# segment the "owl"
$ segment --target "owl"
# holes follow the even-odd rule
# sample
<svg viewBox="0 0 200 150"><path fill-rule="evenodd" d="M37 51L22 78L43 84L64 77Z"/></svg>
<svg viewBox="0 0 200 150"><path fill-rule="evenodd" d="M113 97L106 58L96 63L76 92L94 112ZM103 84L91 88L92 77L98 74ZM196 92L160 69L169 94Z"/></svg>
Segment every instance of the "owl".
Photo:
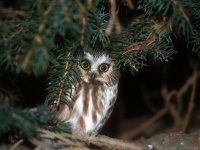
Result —
<svg viewBox="0 0 200 150"><path fill-rule="evenodd" d="M119 70L112 59L110 58L108 54L103 51L100 51L91 53L87 52L84 52L84 55L78 66L78 75L80 82L77 84L75 89L72 94L72 107L68 107L68 105L61 103L56 116L60 119L65 120L66 123L70 123L72 126L72 130L74 134L84 135L85 134L97 133L101 129L108 119L112 111L117 97L118 89L118 84L120 76Z"/></svg>

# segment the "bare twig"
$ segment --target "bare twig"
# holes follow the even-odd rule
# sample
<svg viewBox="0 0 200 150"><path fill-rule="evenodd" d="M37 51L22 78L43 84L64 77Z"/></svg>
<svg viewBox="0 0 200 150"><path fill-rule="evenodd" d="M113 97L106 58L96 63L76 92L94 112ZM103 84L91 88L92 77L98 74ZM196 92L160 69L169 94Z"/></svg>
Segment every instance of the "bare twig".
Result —
<svg viewBox="0 0 200 150"><path fill-rule="evenodd" d="M160 118L165 114L168 112L168 106L165 106L164 108L157 113L151 118L138 127L132 130L133 131L128 131L128 132L121 135L121 138L125 139L129 139L135 136L140 133L140 132L144 130Z"/></svg>
<svg viewBox="0 0 200 150"><path fill-rule="evenodd" d="M135 66L130 64L130 65L137 73L139 71Z"/></svg>
<svg viewBox="0 0 200 150"><path fill-rule="evenodd" d="M121 138L125 139L129 139L135 136L141 132L160 118L169 111L175 122L175 124L182 128L183 131L185 131L188 124L191 113L194 105L194 101L196 85L196 81L199 76L200 78L200 71L198 71L195 69L193 70L195 70L193 74L178 91L173 90L169 92L168 91L166 85L163 85L161 89L162 96L165 102L165 107L155 115L151 118L138 127L121 135ZM191 85L192 85L192 91L190 99L190 103L188 107L188 110L186 118L181 118L179 111L174 104L170 101L172 97L173 96L174 96L179 100L180 100L184 93L188 90ZM184 120L184 125L183 123ZM196 66L195 68L197 68Z"/></svg>
<svg viewBox="0 0 200 150"><path fill-rule="evenodd" d="M131 49L130 49L122 53L122 55L124 55L132 51L136 51L140 49L138 48L133 48Z"/></svg>
<svg viewBox="0 0 200 150"><path fill-rule="evenodd" d="M175 122L177 122L176 124L179 122L180 118L178 113L175 107L170 101L173 95L176 95L177 92L174 90L173 90L169 92L168 91L167 86L164 84L163 84L161 89L162 97L165 103L165 105L168 105L169 107L169 111Z"/></svg>
<svg viewBox="0 0 200 150"><path fill-rule="evenodd" d="M186 129L189 122L189 119L193 108L194 102L195 93L196 89L196 81L199 76L200 76L200 72L195 69L197 69L197 65L195 65L193 74L185 83L181 88L177 91L174 90L168 93L168 91L166 85L163 85L162 88L162 95L166 105L169 105L169 111L177 127L182 128L182 130L184 133ZM180 101L183 96L184 93L188 90L191 85L192 87L192 91L188 108L188 111L186 117L184 118L181 117L179 111L180 109L176 107L173 103L170 102L170 100L173 94L179 101ZM180 106L179 104L178 107Z"/></svg>
<svg viewBox="0 0 200 150"><path fill-rule="evenodd" d="M188 125L192 110L193 110L194 106L194 100L196 91L196 87L197 73L197 64L194 66L193 76L192 80L193 78L192 85L192 90L190 100L188 107L187 115L186 115L184 124L182 130L184 133L186 131L187 125Z"/></svg>
<svg viewBox="0 0 200 150"><path fill-rule="evenodd" d="M139 42L134 43L130 45L129 44L129 48L132 48L128 50L127 50L122 53L122 55L124 55L133 51L140 51L138 50L144 51L150 49L154 44L156 40L156 36L154 34L150 34L150 35L146 40Z"/></svg>
<svg viewBox="0 0 200 150"><path fill-rule="evenodd" d="M142 96L144 100L144 101L151 112L152 111L154 113L156 113L161 109L153 105L152 101L151 103L150 95L147 91L146 88L142 87L140 87L140 91L142 92Z"/></svg>
<svg viewBox="0 0 200 150"><path fill-rule="evenodd" d="M131 0L126 0L127 3L129 8L133 10L134 10L135 6L134 8L134 5Z"/></svg>
<svg viewBox="0 0 200 150"><path fill-rule="evenodd" d="M177 93L177 97L181 97L188 89L191 85L193 80L193 77L190 77L182 87L181 87Z"/></svg>
<svg viewBox="0 0 200 150"><path fill-rule="evenodd" d="M20 140L13 145L9 150L15 150L13 149L17 148L17 146L18 146L25 140L22 139Z"/></svg>

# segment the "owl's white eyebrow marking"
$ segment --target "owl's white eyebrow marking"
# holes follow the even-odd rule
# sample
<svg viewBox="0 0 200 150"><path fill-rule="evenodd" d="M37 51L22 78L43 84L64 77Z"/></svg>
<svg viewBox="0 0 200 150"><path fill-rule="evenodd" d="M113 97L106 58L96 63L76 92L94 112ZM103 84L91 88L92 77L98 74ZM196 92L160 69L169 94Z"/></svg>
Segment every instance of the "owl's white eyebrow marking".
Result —
<svg viewBox="0 0 200 150"><path fill-rule="evenodd" d="M84 52L84 55L88 57L92 57L92 55L90 53L86 52Z"/></svg>

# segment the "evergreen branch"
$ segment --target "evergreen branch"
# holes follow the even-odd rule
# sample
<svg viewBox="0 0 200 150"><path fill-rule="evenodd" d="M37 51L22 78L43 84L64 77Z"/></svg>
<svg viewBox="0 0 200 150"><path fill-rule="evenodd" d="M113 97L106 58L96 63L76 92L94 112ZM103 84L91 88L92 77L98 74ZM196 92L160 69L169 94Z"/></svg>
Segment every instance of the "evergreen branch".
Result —
<svg viewBox="0 0 200 150"><path fill-rule="evenodd" d="M188 40L188 45L189 43L192 47L192 51L194 52L198 52L200 48L200 42L199 44L200 38L200 34L198 33L195 33L191 34L190 38Z"/></svg>
<svg viewBox="0 0 200 150"><path fill-rule="evenodd" d="M52 0L49 6L45 12L44 13L45 19L49 13L50 13L53 8L54 4L55 6L56 0Z"/></svg>
<svg viewBox="0 0 200 150"><path fill-rule="evenodd" d="M61 86L59 92L56 104L56 106L58 106L60 102L62 93L63 93L64 83L65 83L64 80L64 78L61 82ZM71 53L69 52L67 56L66 64L65 65L65 69L64 73L63 78L67 75L68 71L69 62L68 61L69 58Z"/></svg>
<svg viewBox="0 0 200 150"><path fill-rule="evenodd" d="M114 0L109 0L110 5L111 7L111 11L110 16L109 23L106 29L106 31L105 31L107 35L110 35L112 32L112 30L113 28L115 24L117 33L120 33L122 31L121 26L119 22L119 20L116 14L116 1Z"/></svg>
<svg viewBox="0 0 200 150"><path fill-rule="evenodd" d="M116 14L115 21L116 31L117 33L121 33L122 31L122 29L117 15Z"/></svg>
<svg viewBox="0 0 200 150"><path fill-rule="evenodd" d="M136 67L131 64L129 64L131 68L132 67L137 73L139 71ZM124 65L125 67L125 62Z"/></svg>
<svg viewBox="0 0 200 150"><path fill-rule="evenodd" d="M81 37L81 43L79 44L84 45L84 35L86 28L86 18L84 18L86 17L82 18L82 30L80 31Z"/></svg>
<svg viewBox="0 0 200 150"><path fill-rule="evenodd" d="M29 111L16 108L14 109L10 109L0 104L0 113L2 114L0 117L1 122L0 127L0 136L1 142L4 142L3 136L11 131L13 131L18 134L20 130L21 132L23 137L29 137L35 135L35 131L40 128L46 129L57 132L70 132L69 124L63 123L62 121L56 120L55 120L53 112L48 108L44 105L37 107L37 109ZM50 124L50 128L49 126Z"/></svg>
<svg viewBox="0 0 200 150"><path fill-rule="evenodd" d="M40 10L42 4L42 0L38 0L37 9L38 10Z"/></svg>
<svg viewBox="0 0 200 150"><path fill-rule="evenodd" d="M110 16L109 23L106 29L106 34L109 35L111 34L115 21L116 14L115 13L116 8L116 4L115 0L109 0L109 1L111 8L111 12Z"/></svg>
<svg viewBox="0 0 200 150"><path fill-rule="evenodd" d="M133 44L129 45L129 49L130 48L132 49L126 50L126 51L121 54L124 55L131 52L132 51L138 51L136 50L144 51L150 49L154 44L156 40L156 36L154 33L154 36L151 32L150 35L147 40L141 42L137 42Z"/></svg>
<svg viewBox="0 0 200 150"><path fill-rule="evenodd" d="M132 51L141 50L139 49L141 48L137 47L135 48L134 48L127 50L126 51L121 54L124 55Z"/></svg>
<svg viewBox="0 0 200 150"><path fill-rule="evenodd" d="M151 46L150 34L151 35L150 33L154 33L153 29L152 28L152 22L148 22L138 21L140 22L135 22L129 27L120 34L117 34L112 37L111 40L113 43L117 43L116 45L112 45L112 47L108 47L111 49L111 54L113 58L117 60L119 66L121 66L122 63L124 67L125 66L131 66L132 70L132 74L134 71L138 71L137 67L138 68L139 68L145 65L142 61L145 60L146 54L148 51L148 50L153 44L153 42ZM145 44L146 41L146 46ZM118 55L120 54L121 56Z"/></svg>
<svg viewBox="0 0 200 150"><path fill-rule="evenodd" d="M52 0L51 4L49 6L45 12L44 13L44 17L42 21L42 22L38 28L38 34L36 34L34 40L39 43L42 47L42 51L46 59L49 59L48 52L47 48L44 46L43 41L40 35L45 27L46 26L48 14L50 13L53 8L53 7L55 4L56 0ZM25 60L22 66L22 69L25 70L27 65L32 53L31 50L29 50L25 58Z"/></svg>
<svg viewBox="0 0 200 150"><path fill-rule="evenodd" d="M178 7L178 9L182 14L186 21L189 22L190 20L186 13L184 11L180 4L175 0L171 0L173 4L177 7Z"/></svg>
<svg viewBox="0 0 200 150"><path fill-rule="evenodd" d="M25 70L30 59L32 52L33 51L29 49L26 56L22 65L22 69Z"/></svg>
<svg viewBox="0 0 200 150"><path fill-rule="evenodd" d="M172 24L172 19L170 18L164 18L163 21L158 23L154 21L148 22L137 22L133 25L136 29L137 25L139 27L148 24L150 25L148 29L147 27L144 29L140 29L138 35L142 34L146 35L145 40L136 40L135 36L137 35L133 34L129 31L130 34L127 37L127 34L122 33L119 38L124 38L127 43L123 42L125 41L121 41L118 43L125 46L121 49L128 49L126 50L118 53L121 53L122 57L123 64L124 66L129 65L133 70L138 71L138 69L137 68L144 65L142 61L141 65L139 62L146 59L145 58L147 53L150 53L154 55L154 60L158 59L168 61L168 59L166 59L176 52L173 49L173 44L171 44L170 33L172 32L171 28ZM127 41L128 40L132 43L128 43ZM133 39L135 40L130 40Z"/></svg>
<svg viewBox="0 0 200 150"><path fill-rule="evenodd" d="M18 35L23 32L24 32L24 30L28 28L30 25L31 24L27 24L27 25L21 27L21 29L17 30L16 31L16 32L6 39L6 42L7 42L13 38L17 35ZM6 43L4 44L7 45Z"/></svg>
<svg viewBox="0 0 200 150"><path fill-rule="evenodd" d="M84 18L86 11L85 13L85 9L80 1L81 0L75 0L76 4L77 3L79 11L79 13L81 17L80 18L80 23L83 17Z"/></svg>
<svg viewBox="0 0 200 150"><path fill-rule="evenodd" d="M65 4L65 0L59 0L61 4L65 17L66 23L69 23L71 20L69 15L68 10Z"/></svg>
<svg viewBox="0 0 200 150"><path fill-rule="evenodd" d="M155 60L159 59L167 61L170 56L175 53L173 45L175 40L171 41L171 33L179 34L180 32L187 33L190 37L186 39L192 46L192 50L196 52L200 49L199 38L199 29L200 17L199 12L200 4L198 0L191 1L185 0L140 0L141 8L144 8L143 18L141 17L135 21L130 20L130 26L122 31L119 18L116 14L116 0L102 1L95 2L91 0L84 1L78 0L45 0L37 0L39 1L28 0L27 3L21 5L25 10L16 12L14 8L8 10L0 10L1 15L0 19L4 21L1 25L0 32L0 49L2 53L0 63L3 66L6 61L5 69L11 66L17 70L22 69L27 71L30 68L39 72L44 68L48 67L50 60L53 64L49 80L49 88L53 90L48 96L48 98L55 100L57 106L62 102L69 104L78 81L77 72L77 65L81 58L77 55L82 54L80 45L89 49L100 43L105 46L116 60L117 65L129 65L133 70L138 71L138 68L144 66L148 53L152 54ZM57 120L53 118L51 112L43 112L41 108L31 111L24 111L20 109L9 109L0 105L1 120L0 127L0 138L4 139L4 135L9 133L9 131L22 131L26 137L35 136L35 130L39 131L43 129L47 129L58 132L70 132L69 125ZM70 146L88 149L86 144L88 141L93 145L115 149L141 148L129 143L101 136L95 137L85 136L87 137L80 137L76 135L64 134L41 133L41 137L59 141L56 145ZM172 95L179 97L192 85L192 91L185 120L182 126L183 131L187 128L193 107L197 75L193 79L189 80L186 87L183 86L178 92L170 92L165 100L169 101ZM151 123L167 112L168 109L174 120L182 121L179 117L175 106L166 103L167 108L165 107L149 122ZM36 139L28 139L39 148L46 146ZM131 0L123 0L124 6L129 6L130 9L135 8ZM58 62L55 62L55 56L51 54L51 49L56 45L55 52ZM110 5L110 17L107 8L107 4ZM143 129L139 128L138 131L132 132L136 134ZM112 31L121 32L118 36ZM147 124L140 127L146 128ZM172 28L178 28L173 32ZM191 23L194 28L193 33ZM14 95L11 91L9 94ZM67 45L64 44L67 40ZM177 115L178 119L174 116Z"/></svg>
<svg viewBox="0 0 200 150"><path fill-rule="evenodd" d="M87 27L85 31L85 43L89 45L91 45L91 47L94 47L95 44L100 42L104 45L108 44L110 43L110 39L108 35L106 34L106 30L108 26L107 16L108 18L109 14L103 12L103 10L102 9L99 13L98 11L98 15L94 14L93 12L87 13L87 18L90 18L87 21Z"/></svg>
<svg viewBox="0 0 200 150"><path fill-rule="evenodd" d="M79 44L83 45L84 43L84 35L86 28L86 20L85 13L86 13L85 9L80 1L81 0L75 0L75 1L78 5L79 12L80 16L80 21L82 26L82 30L80 31L81 37L81 43Z"/></svg>
<svg viewBox="0 0 200 150"><path fill-rule="evenodd" d="M66 104L70 107L71 106L72 98L72 94L75 89L76 85L78 82L77 69L77 65L80 60L80 51L80 44L78 40L76 44L75 42L73 45L65 43L59 47L57 47L54 49L61 53L58 56L57 61L53 67L52 71L51 69L51 74L49 78L50 82L49 83L49 88L48 86L49 93L47 96L46 102L50 105L54 107L54 108L58 106L61 101Z"/></svg>
<svg viewBox="0 0 200 150"><path fill-rule="evenodd" d="M37 35L35 37L35 41L36 41L42 46L42 50L43 54L46 59L49 59L49 56L48 51L44 44L43 45L43 41L41 37Z"/></svg>
<svg viewBox="0 0 200 150"><path fill-rule="evenodd" d="M89 11L93 10L92 9L92 0L87 0L87 6Z"/></svg>
<svg viewBox="0 0 200 150"><path fill-rule="evenodd" d="M183 5L181 7L181 2L178 1L180 0L167 0L169 1L161 0L150 0L152 1L144 0L140 0L139 3L139 9L142 9L146 12L140 16L142 17L140 18L147 20L148 17L148 20L152 18L156 20L160 20L160 17L169 17L169 15L172 17L173 21L173 27L178 30L177 34L181 33L181 28L183 34L188 36L192 30L192 26L190 20L191 20L188 16L190 9L186 11L187 6L183 4L186 2L182 2ZM190 17L192 17L191 15Z"/></svg>

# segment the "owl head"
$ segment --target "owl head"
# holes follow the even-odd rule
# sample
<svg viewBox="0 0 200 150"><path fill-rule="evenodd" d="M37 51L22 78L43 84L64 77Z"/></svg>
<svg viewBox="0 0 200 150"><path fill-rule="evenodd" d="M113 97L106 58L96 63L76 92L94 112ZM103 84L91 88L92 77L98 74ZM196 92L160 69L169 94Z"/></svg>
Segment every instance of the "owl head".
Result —
<svg viewBox="0 0 200 150"><path fill-rule="evenodd" d="M118 69L113 61L109 56L108 54L103 51L101 52L93 52L95 53L84 52L84 55L78 67L79 69L79 77L84 81L91 84L97 82L108 84L110 85L115 83L118 82L120 74Z"/></svg>

